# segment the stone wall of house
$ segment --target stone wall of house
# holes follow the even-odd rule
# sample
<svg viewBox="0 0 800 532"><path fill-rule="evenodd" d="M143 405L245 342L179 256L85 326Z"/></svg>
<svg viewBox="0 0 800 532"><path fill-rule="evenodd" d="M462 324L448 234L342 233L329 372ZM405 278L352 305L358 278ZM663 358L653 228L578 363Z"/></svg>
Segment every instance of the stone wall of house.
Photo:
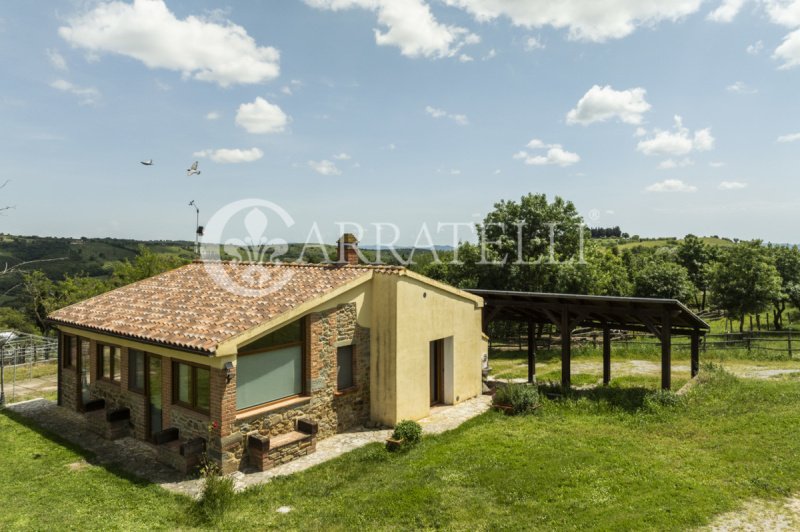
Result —
<svg viewBox="0 0 800 532"><path fill-rule="evenodd" d="M308 372L306 387L309 396L295 400L283 407L277 406L263 413L255 413L251 416L236 419L235 386L229 403L225 404L222 414L225 426L221 434L221 459L225 472L246 466L245 460L247 435L253 433L276 436L295 430L295 421L304 417L318 423L318 438L324 438L352 427L367 423L369 419L369 378L370 348L369 329L359 326L356 320L356 304L341 304L336 308L310 314L306 321L306 365ZM337 392L337 346L354 345L354 387L344 392ZM212 383L212 402L214 396ZM226 424L233 420L232 426Z"/></svg>

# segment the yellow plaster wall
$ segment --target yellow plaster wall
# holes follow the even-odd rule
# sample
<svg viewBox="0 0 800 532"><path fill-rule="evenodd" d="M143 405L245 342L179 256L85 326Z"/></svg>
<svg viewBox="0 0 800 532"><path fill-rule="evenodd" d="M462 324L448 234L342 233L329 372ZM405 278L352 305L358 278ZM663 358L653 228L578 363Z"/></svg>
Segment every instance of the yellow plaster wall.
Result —
<svg viewBox="0 0 800 532"><path fill-rule="evenodd" d="M444 379L451 384L445 386L445 403L454 404L476 396L481 393L481 356L488 348L482 334L482 302L471 296L467 298L457 295L451 287L440 287L417 276L395 276L396 304L394 308L396 323L396 348L395 359L396 391L393 415L380 420L386 423L393 424L403 419L420 419L430 414L430 370L429 347L431 341L452 337L452 355L451 365L445 364L445 372L451 374Z"/></svg>
<svg viewBox="0 0 800 532"><path fill-rule="evenodd" d="M397 275L374 275L372 281L370 347L371 354L370 363L370 405L371 419L385 424L393 424L397 418L397 374L396 353L397 331Z"/></svg>

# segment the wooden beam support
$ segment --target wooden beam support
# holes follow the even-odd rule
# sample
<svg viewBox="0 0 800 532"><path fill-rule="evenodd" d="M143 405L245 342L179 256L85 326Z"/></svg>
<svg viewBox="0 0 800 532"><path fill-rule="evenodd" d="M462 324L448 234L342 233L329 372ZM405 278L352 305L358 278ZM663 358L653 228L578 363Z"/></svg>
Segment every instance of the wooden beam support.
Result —
<svg viewBox="0 0 800 532"><path fill-rule="evenodd" d="M562 391L565 392L571 387L571 333L569 315L568 310L563 310L561 314L561 322L560 327L562 354L561 352L562 370L561 381L562 387Z"/></svg>
<svg viewBox="0 0 800 532"><path fill-rule="evenodd" d="M692 378L696 377L699 371L699 351L700 335L699 331L695 330L691 336L691 376Z"/></svg>
<svg viewBox="0 0 800 532"><path fill-rule="evenodd" d="M668 391L671 387L671 317L670 313L666 312L662 314L661 332L660 336L661 340L662 355L661 368L661 388Z"/></svg>
<svg viewBox="0 0 800 532"><path fill-rule="evenodd" d="M536 373L535 363L536 365L536 347L535 343L536 337L536 331L535 322L531 320L532 321L528 321L528 382L533 384Z"/></svg>
<svg viewBox="0 0 800 532"><path fill-rule="evenodd" d="M611 378L611 340L610 329L608 325L603 326L603 385L609 385Z"/></svg>

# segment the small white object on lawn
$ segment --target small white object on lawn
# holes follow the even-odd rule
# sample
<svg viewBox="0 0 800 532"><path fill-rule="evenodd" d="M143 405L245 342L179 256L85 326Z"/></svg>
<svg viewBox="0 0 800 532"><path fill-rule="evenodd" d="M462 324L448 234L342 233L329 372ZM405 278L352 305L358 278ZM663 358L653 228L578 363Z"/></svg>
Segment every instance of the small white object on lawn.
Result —
<svg viewBox="0 0 800 532"><path fill-rule="evenodd" d="M290 506L282 506L275 510L279 513L285 514L289 513L292 509Z"/></svg>

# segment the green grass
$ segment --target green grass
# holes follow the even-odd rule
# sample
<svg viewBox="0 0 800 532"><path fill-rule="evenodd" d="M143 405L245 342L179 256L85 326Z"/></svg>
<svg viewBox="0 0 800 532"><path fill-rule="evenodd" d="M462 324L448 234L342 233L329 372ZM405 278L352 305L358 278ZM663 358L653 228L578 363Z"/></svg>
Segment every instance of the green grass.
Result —
<svg viewBox="0 0 800 532"><path fill-rule="evenodd" d="M224 519L215 524L225 529L261 528L346 530L355 529L607 529L680 530L709 523L715 515L732 510L751 498L777 499L800 490L800 439L795 436L800 420L800 382L739 380L723 372L704 369L703 380L677 407L661 407L646 399L650 393L632 380L606 388L578 391L564 400L545 401L535 416L510 417L491 411L446 434L424 438L418 447L404 454L388 453L376 443L306 471L238 494ZM96 467L75 472L66 467L82 457L75 451L33 431L5 415L0 415L0 500L15 502L0 512L0 528L43 528L56 524L60 528L177 528L198 526L187 500ZM285 504L293 509L286 515L274 511Z"/></svg>

